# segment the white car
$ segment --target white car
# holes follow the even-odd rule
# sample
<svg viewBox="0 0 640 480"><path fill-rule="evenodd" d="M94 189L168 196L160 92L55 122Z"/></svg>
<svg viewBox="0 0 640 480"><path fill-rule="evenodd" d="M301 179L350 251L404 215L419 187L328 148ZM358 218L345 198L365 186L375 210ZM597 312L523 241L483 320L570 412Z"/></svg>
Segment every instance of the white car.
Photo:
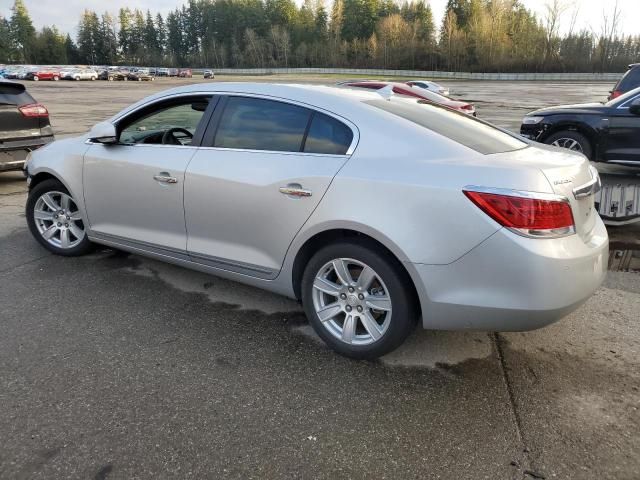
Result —
<svg viewBox="0 0 640 480"><path fill-rule="evenodd" d="M445 96L449 96L449 89L441 85L431 81L422 80L420 81L410 81L406 82L407 84L428 90L439 94Z"/></svg>
<svg viewBox="0 0 640 480"><path fill-rule="evenodd" d="M97 80L99 75L97 71L93 69L88 69L76 68L68 70L64 69L60 72L61 76L60 78L62 79L79 81L84 80L89 80L93 81Z"/></svg>
<svg viewBox="0 0 640 480"><path fill-rule="evenodd" d="M526 330L545 326L577 308L597 289L607 272L608 234L593 205L600 178L583 155L531 142L466 115L415 98L380 94L375 91L318 86L251 83L210 83L185 86L156 94L132 105L81 137L59 140L32 153L27 165L29 190L26 212L28 225L37 242L53 253L69 256L87 253L94 244L103 244L218 275L301 300L308 318L320 337L339 353L356 358L374 358L398 347L419 321L424 328L454 330Z"/></svg>

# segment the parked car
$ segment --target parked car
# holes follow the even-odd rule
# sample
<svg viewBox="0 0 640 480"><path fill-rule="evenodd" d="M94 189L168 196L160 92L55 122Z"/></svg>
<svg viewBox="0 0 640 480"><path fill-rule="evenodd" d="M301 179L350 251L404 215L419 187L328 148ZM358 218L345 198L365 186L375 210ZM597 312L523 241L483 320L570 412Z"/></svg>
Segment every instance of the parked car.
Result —
<svg viewBox="0 0 640 480"><path fill-rule="evenodd" d="M593 195L599 185L597 174L582 155L539 145L470 117L410 96L382 96L378 92L322 86L245 83L196 84L158 93L129 107L81 137L56 142L30 156L27 222L36 240L50 252L70 256L87 253L94 242L154 257L300 299L315 331L336 351L355 358L374 358L399 346L420 320L426 329L526 330L547 325L574 310L597 289L606 274L608 253L607 231L595 211Z"/></svg>
<svg viewBox="0 0 640 480"><path fill-rule="evenodd" d="M640 63L633 64L630 64L626 73L622 77L610 93L608 100L612 100L623 94L640 86Z"/></svg>
<svg viewBox="0 0 640 480"><path fill-rule="evenodd" d="M115 81L126 81L128 80L127 76L119 71L115 70L105 70L100 72L98 77L100 80Z"/></svg>
<svg viewBox="0 0 640 480"><path fill-rule="evenodd" d="M47 69L38 69L40 70L30 71L25 75L25 79L28 80L38 81L41 80L50 80L57 81L60 79L60 75L59 71L55 70Z"/></svg>
<svg viewBox="0 0 640 480"><path fill-rule="evenodd" d="M593 161L640 165L640 86L606 103L596 103L560 106L545 108L528 113L523 119L520 132L525 137L544 143L580 152Z"/></svg>
<svg viewBox="0 0 640 480"><path fill-rule="evenodd" d="M168 76L171 77L177 77L179 74L179 69L173 68L169 68L168 71Z"/></svg>
<svg viewBox="0 0 640 480"><path fill-rule="evenodd" d="M213 70L204 70L204 79L215 79L215 75Z"/></svg>
<svg viewBox="0 0 640 480"><path fill-rule="evenodd" d="M98 79L98 74L95 70L91 69L85 69L77 68L69 71L65 71L65 76L60 78L68 80L76 80L74 81L89 80L94 81Z"/></svg>
<svg viewBox="0 0 640 480"><path fill-rule="evenodd" d="M437 93L444 96L449 96L449 89L444 87L441 85L431 81L422 80L418 81L409 81L405 83L412 86L421 88Z"/></svg>
<svg viewBox="0 0 640 480"><path fill-rule="evenodd" d="M434 92L417 87L413 87L409 85L395 82L373 81L355 81L343 85L352 87L363 88L378 90L391 86L394 94L404 95L424 99L469 115L476 116L476 112L475 107L471 104L466 102L454 100Z"/></svg>
<svg viewBox="0 0 640 480"><path fill-rule="evenodd" d="M158 68L156 72L156 76L161 77L165 76L169 76L169 69L167 68Z"/></svg>
<svg viewBox="0 0 640 480"><path fill-rule="evenodd" d="M187 68L188 69L179 69L177 76L183 78L192 78L192 70Z"/></svg>
<svg viewBox="0 0 640 480"><path fill-rule="evenodd" d="M148 73L143 70L138 70L134 72L130 72L127 76L129 80L136 81L153 81L154 79L155 78Z"/></svg>
<svg viewBox="0 0 640 480"><path fill-rule="evenodd" d="M53 132L50 125L48 111L43 105L38 103L27 91L24 85L6 80L0 80L0 171L22 170L28 153L54 140Z"/></svg>

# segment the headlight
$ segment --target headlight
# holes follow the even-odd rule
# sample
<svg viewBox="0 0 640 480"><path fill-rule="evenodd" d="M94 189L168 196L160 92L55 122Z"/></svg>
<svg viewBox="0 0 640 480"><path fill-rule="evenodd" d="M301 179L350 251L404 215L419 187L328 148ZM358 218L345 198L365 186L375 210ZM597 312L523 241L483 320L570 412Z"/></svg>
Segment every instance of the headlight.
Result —
<svg viewBox="0 0 640 480"><path fill-rule="evenodd" d="M523 119L522 123L525 124L537 124L541 122L544 118L545 117L539 116L525 116Z"/></svg>

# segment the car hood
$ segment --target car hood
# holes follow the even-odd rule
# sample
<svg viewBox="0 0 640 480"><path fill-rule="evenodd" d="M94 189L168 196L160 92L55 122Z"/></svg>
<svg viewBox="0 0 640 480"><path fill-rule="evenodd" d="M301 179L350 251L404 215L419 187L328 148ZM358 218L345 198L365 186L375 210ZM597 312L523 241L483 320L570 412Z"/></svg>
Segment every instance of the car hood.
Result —
<svg viewBox="0 0 640 480"><path fill-rule="evenodd" d="M584 104L565 105L548 107L536 110L527 114L527 116L540 116L558 114L595 114L600 113L607 107L603 104L599 103L586 103Z"/></svg>

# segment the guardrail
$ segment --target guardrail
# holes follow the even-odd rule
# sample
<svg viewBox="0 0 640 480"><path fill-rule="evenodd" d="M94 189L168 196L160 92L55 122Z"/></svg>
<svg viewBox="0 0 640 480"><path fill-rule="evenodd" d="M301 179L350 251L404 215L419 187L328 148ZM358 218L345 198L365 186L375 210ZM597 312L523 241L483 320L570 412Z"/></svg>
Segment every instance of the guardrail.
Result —
<svg viewBox="0 0 640 480"><path fill-rule="evenodd" d="M613 82L618 81L623 72L617 73L496 73L432 71L410 70L362 69L334 68L223 68L214 70L216 75L263 75L286 74L330 74L353 75L381 76L417 77L424 78L462 80L530 81L578 81L592 82L596 81Z"/></svg>

